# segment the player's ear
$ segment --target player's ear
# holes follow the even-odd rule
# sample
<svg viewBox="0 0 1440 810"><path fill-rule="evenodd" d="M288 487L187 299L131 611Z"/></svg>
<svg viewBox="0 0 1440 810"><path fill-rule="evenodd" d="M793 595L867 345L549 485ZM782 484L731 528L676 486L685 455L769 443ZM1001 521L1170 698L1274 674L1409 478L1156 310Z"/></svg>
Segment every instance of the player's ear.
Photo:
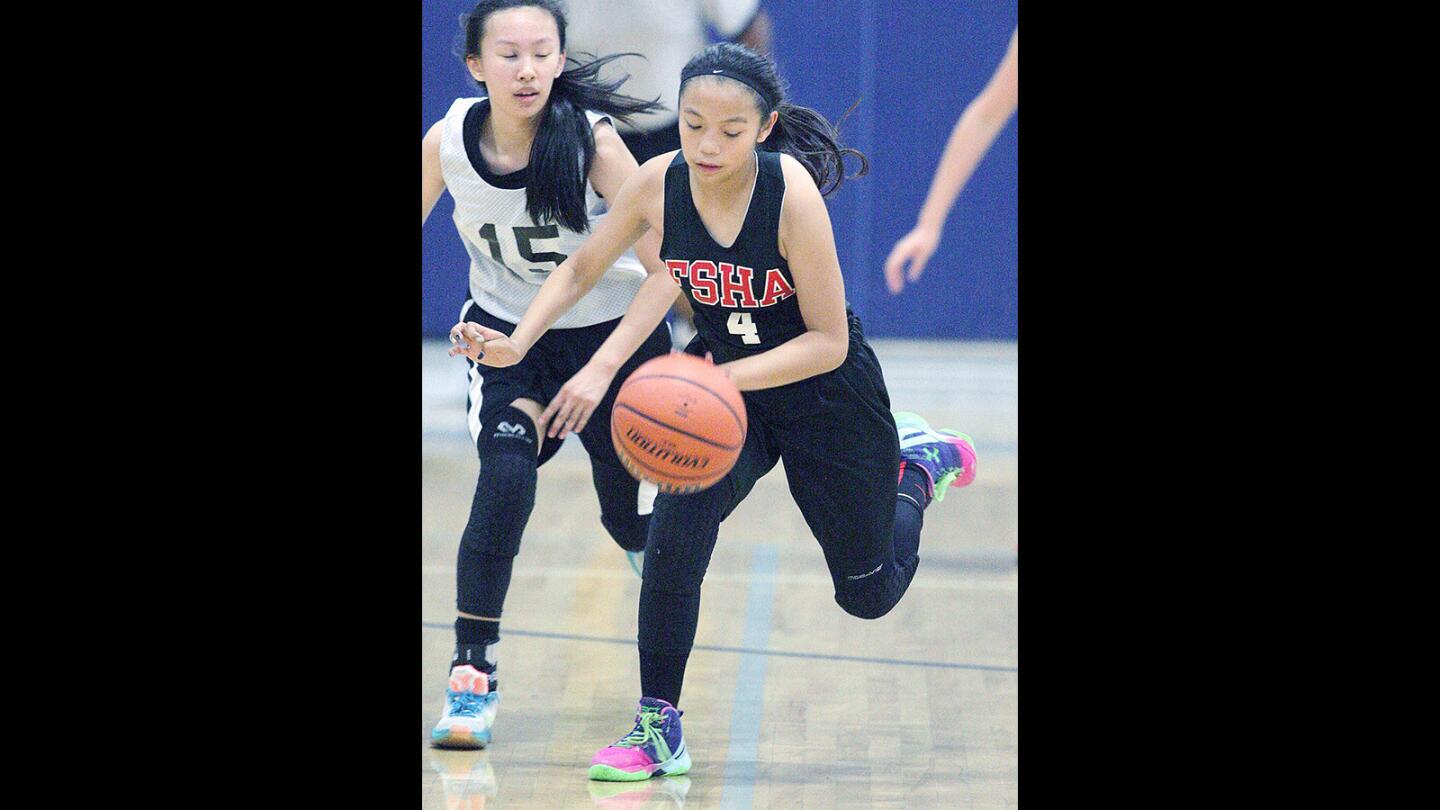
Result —
<svg viewBox="0 0 1440 810"><path fill-rule="evenodd" d="M563 72L566 64L567 54L562 51L559 56L556 76L557 80Z"/></svg>
<svg viewBox="0 0 1440 810"><path fill-rule="evenodd" d="M482 62L479 56L467 56L465 62L471 76L478 82L484 83L482 67Z"/></svg>
<svg viewBox="0 0 1440 810"><path fill-rule="evenodd" d="M757 143L764 142L769 135L778 119L778 109L771 112L767 119L763 123L757 139Z"/></svg>

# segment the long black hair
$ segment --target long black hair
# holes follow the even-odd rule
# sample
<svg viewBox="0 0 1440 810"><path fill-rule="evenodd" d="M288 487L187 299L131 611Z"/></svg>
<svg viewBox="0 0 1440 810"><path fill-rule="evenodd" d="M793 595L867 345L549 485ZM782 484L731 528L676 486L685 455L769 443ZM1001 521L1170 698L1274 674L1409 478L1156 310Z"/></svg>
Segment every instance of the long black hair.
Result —
<svg viewBox="0 0 1440 810"><path fill-rule="evenodd" d="M682 71L681 93L686 82L697 77L734 80L746 88L755 99L763 125L772 111L778 111L778 118L769 136L758 145L759 149L789 154L805 166L823 196L829 196L847 179L857 178L868 172L868 160L862 152L839 144L838 124L832 126L826 118L815 110L785 102L787 87L771 59L744 46L731 42L712 44L692 58ZM851 154L860 161L860 170L847 178L843 158ZM859 104L858 99L841 118L840 123Z"/></svg>
<svg viewBox="0 0 1440 810"><path fill-rule="evenodd" d="M585 203L585 187L595 154L594 136L584 111L591 110L628 122L630 116L663 109L658 99L648 102L615 92L629 77L625 74L610 83L597 79L600 68L619 57L638 54L614 54L599 58L584 53L589 61L568 57L566 70L555 80L531 148L526 180L527 213L537 222L556 221L572 231L585 232L590 228ZM562 53L566 42L566 19L562 6L554 0L481 0L471 12L462 16L465 57L478 57L486 19L495 12L518 7L537 7L551 14L557 26Z"/></svg>

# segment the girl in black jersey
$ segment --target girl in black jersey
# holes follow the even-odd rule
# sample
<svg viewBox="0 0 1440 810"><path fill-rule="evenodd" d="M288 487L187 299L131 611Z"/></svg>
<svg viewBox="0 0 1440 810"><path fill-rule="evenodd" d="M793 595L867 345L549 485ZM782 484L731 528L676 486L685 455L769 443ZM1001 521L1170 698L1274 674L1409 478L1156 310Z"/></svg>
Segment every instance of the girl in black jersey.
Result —
<svg viewBox="0 0 1440 810"><path fill-rule="evenodd" d="M618 328L637 346L639 336L661 320L672 298L682 289L695 307L698 334L686 351L713 357L742 391L749 418L747 439L733 470L715 486L689 495L659 494L651 519L638 615L642 697L633 732L597 754L589 770L592 779L633 780L685 772L691 766L676 707L695 632L701 584L722 521L782 457L791 493L824 552L838 604L851 615L877 619L896 605L915 574L923 509L953 486L973 481L976 455L967 436L932 429L915 414L892 414L881 371L846 298L824 198L845 181L843 156L865 157L838 144L831 124L814 111L785 103L782 83L771 60L730 42L702 50L683 70L679 103L682 150L649 159L623 186L607 221L551 275L511 336L473 324L456 324L481 363L502 367L520 361L553 321L583 294L603 267L651 229L660 231L665 272L652 272ZM544 414L554 435L585 429L614 373L589 365L563 386Z"/></svg>

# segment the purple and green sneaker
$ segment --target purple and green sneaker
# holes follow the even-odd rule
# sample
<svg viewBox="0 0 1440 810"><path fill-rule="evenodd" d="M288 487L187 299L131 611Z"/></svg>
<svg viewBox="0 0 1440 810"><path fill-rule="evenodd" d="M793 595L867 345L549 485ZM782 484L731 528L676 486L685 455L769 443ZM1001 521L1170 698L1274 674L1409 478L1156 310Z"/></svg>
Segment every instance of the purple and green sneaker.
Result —
<svg viewBox="0 0 1440 810"><path fill-rule="evenodd" d="M639 703L634 729L626 736L596 754L589 769L589 779L604 781L640 781L656 776L677 775L689 772L692 763L683 738L680 720L682 713L664 700L642 696Z"/></svg>
<svg viewBox="0 0 1440 810"><path fill-rule="evenodd" d="M925 471L930 480L932 501L940 502L949 486L960 487L969 485L975 479L977 458L973 443L968 435L951 430L935 430L919 415L909 412L894 412L900 444L901 474L907 465L916 465Z"/></svg>

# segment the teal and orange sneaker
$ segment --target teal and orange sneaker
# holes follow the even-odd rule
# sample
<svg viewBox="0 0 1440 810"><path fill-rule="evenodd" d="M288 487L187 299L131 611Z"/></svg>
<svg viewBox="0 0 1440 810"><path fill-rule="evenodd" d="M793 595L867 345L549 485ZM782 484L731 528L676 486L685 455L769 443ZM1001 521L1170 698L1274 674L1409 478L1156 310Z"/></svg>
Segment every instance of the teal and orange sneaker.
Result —
<svg viewBox="0 0 1440 810"><path fill-rule="evenodd" d="M492 739L492 729L498 706L499 692L490 689L490 675L466 664L452 668L447 685L445 704L441 717L431 733L431 745L440 748L462 748L469 749L484 748Z"/></svg>
<svg viewBox="0 0 1440 810"><path fill-rule="evenodd" d="M641 697L633 730L627 735L596 754L589 769L589 779L603 781L640 781L656 776L678 775L688 772L692 764L683 737L680 719L682 713L667 702L658 698Z"/></svg>
<svg viewBox="0 0 1440 810"><path fill-rule="evenodd" d="M972 440L968 435L951 430L935 430L920 416L911 412L894 412L900 444L901 474L907 465L915 465L924 470L930 480L932 501L942 501L948 486L963 487L972 483L976 475L977 457Z"/></svg>

